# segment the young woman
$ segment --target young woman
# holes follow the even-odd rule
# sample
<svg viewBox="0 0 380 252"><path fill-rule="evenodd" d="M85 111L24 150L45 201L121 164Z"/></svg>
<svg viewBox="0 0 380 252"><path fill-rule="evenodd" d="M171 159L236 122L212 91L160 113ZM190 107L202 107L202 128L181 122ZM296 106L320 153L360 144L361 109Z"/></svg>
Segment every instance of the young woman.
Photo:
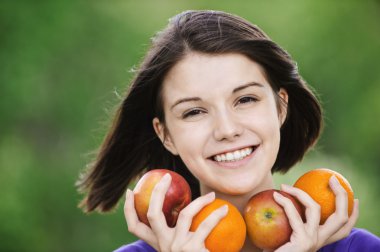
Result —
<svg viewBox="0 0 380 252"><path fill-rule="evenodd" d="M242 18L220 11L188 11L179 14L171 19L167 27L156 36L133 81L127 94L116 115L112 128L108 134L92 167L81 179L78 186L88 194L80 205L87 211L107 211L113 208L124 194L128 185L146 171L157 168L171 169L183 175L191 186L193 200L180 214L176 227L169 228L162 213L163 198L172 178L167 174L154 189L149 211L150 228L138 220L134 206L133 192L127 190L125 213L129 231L141 239L116 251L206 251L204 240L212 229L227 212L225 207L215 210L194 233L189 231L192 218L198 211L218 197L229 201L242 211L249 198L260 191L274 187L272 173L277 172L286 172L303 157L307 150L314 145L321 131L322 119L320 104L298 72L296 65L288 54L257 27ZM319 206L305 193L299 189L283 185L281 189L295 196L306 207L306 223L302 221L292 204L279 194L274 195L276 201L284 207L293 229L291 241L281 247L277 251L360 251L373 251L380 248L380 243L377 237L363 230L353 228L358 217L358 203L356 199L352 215L347 217L347 195L334 176L329 183L336 196L336 211L324 225L319 225ZM259 251L247 238L242 251Z"/></svg>

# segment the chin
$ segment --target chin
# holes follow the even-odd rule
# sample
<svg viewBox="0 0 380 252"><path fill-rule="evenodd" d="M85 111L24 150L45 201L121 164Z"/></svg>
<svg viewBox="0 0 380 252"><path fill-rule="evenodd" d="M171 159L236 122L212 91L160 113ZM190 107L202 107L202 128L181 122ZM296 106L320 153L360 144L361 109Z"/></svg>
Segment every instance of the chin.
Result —
<svg viewBox="0 0 380 252"><path fill-rule="evenodd" d="M222 193L231 195L236 196L250 194L257 188L257 184L252 184L252 181L249 182L251 183L244 183L241 181L240 181L233 183L229 183L224 186L219 186L220 188L221 189L217 191L220 191Z"/></svg>

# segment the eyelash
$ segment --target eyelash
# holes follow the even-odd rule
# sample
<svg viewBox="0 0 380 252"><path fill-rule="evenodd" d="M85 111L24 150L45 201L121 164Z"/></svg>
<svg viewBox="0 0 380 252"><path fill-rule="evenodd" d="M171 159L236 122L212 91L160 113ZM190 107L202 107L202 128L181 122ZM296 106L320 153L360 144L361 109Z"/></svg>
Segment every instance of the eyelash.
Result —
<svg viewBox="0 0 380 252"><path fill-rule="evenodd" d="M191 110L184 113L182 117L183 118L185 119L186 118L195 116L200 114L204 112L205 111L200 110L202 109L195 108L193 109L191 109Z"/></svg>
<svg viewBox="0 0 380 252"><path fill-rule="evenodd" d="M260 101L256 98L251 96L242 96L244 97L240 97L237 102L237 104L243 104L253 102L255 102ZM242 102L243 100L247 100L245 99L249 99L249 101Z"/></svg>
<svg viewBox="0 0 380 252"><path fill-rule="evenodd" d="M195 108L188 111L183 114L182 118L185 119L189 117L197 116L198 115L204 113L203 109ZM251 96L245 96L240 98L239 98L237 102L237 106L239 104L244 104L252 102L255 102L260 101L256 98ZM244 100L249 99L249 101L244 101ZM243 100L244 102L242 102Z"/></svg>

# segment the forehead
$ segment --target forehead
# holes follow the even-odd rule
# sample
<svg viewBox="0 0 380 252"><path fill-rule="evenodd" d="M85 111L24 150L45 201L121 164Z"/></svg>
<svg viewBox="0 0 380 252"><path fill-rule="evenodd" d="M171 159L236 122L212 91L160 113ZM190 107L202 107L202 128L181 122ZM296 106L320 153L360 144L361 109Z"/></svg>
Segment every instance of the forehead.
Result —
<svg viewBox="0 0 380 252"><path fill-rule="evenodd" d="M251 82L255 82L260 83L270 88L270 86L265 76L265 72L261 66L246 56L238 53L216 54L207 54L195 52L189 53L181 60L172 67L166 75L163 81L163 96L164 100L170 99L183 94L200 96L212 92L219 92L232 90L237 86Z"/></svg>

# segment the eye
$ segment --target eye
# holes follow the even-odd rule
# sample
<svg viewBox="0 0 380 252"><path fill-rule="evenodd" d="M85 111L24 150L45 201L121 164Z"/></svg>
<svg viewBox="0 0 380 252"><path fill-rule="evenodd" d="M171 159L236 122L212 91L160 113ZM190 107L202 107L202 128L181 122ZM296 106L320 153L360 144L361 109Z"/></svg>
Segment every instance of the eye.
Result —
<svg viewBox="0 0 380 252"><path fill-rule="evenodd" d="M258 100L257 98L250 96L245 96L240 98L239 98L237 102L237 105L242 104L250 103L255 102L259 101Z"/></svg>
<svg viewBox="0 0 380 252"><path fill-rule="evenodd" d="M187 118L192 117L205 113L203 110L195 108L185 112L182 116L182 118L185 118L183 119Z"/></svg>

